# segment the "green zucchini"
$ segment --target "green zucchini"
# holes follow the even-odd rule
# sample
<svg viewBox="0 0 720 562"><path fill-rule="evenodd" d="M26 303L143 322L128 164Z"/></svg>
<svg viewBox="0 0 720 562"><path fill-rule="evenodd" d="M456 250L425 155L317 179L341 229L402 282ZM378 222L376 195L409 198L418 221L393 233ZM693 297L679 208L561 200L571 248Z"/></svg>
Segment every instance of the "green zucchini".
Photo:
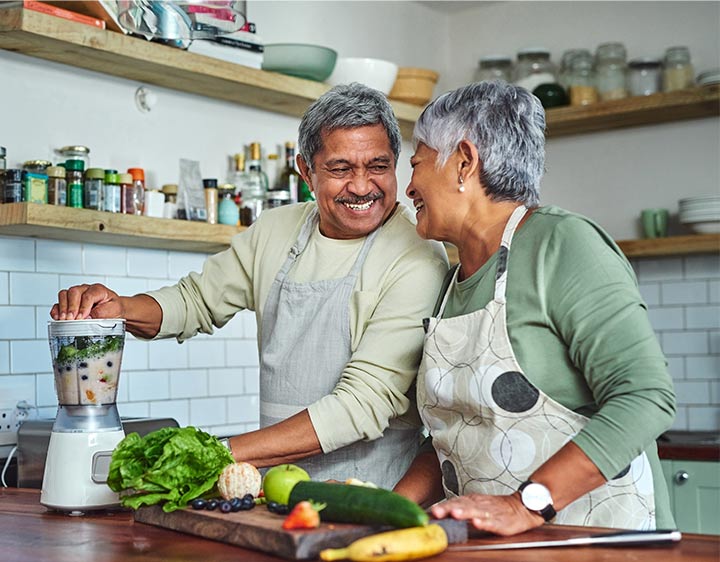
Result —
<svg viewBox="0 0 720 562"><path fill-rule="evenodd" d="M301 481L294 486L289 497L289 505L291 509L298 503L305 500L327 504L320 512L321 519L327 521L377 525L388 525L393 527L402 528L427 525L429 518L428 514L416 503L398 494L387 490L346 484L308 481Z"/></svg>

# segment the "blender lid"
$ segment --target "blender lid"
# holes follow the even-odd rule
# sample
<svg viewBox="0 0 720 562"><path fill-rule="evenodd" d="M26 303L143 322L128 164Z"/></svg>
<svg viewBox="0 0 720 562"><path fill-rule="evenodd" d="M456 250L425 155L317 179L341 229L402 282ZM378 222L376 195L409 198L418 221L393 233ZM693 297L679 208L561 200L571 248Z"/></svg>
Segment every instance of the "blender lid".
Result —
<svg viewBox="0 0 720 562"><path fill-rule="evenodd" d="M120 318L112 319L97 319L75 320L54 320L48 321L48 331L51 336L92 336L123 335L125 331L125 320Z"/></svg>

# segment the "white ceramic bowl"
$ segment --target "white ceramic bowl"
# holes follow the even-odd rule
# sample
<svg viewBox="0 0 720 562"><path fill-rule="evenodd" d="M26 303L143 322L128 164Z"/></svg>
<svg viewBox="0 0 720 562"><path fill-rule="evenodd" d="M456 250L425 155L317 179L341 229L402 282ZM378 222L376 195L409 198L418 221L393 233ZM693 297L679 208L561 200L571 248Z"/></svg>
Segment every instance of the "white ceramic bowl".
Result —
<svg viewBox="0 0 720 562"><path fill-rule="evenodd" d="M391 62L379 59L365 58L338 58L336 62L334 70L326 82L332 86L354 82L358 82L378 90L387 95L391 90L396 78L398 70L398 66Z"/></svg>

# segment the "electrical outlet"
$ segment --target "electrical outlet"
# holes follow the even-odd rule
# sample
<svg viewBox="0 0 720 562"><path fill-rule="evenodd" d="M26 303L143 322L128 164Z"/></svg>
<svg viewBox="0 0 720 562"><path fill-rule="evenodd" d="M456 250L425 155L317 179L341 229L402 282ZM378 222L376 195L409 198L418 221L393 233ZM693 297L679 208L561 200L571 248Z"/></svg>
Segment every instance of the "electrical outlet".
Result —
<svg viewBox="0 0 720 562"><path fill-rule="evenodd" d="M21 422L17 415L19 411L15 406L9 407L5 406L0 408L0 446L5 445L13 445L17 443L17 431Z"/></svg>

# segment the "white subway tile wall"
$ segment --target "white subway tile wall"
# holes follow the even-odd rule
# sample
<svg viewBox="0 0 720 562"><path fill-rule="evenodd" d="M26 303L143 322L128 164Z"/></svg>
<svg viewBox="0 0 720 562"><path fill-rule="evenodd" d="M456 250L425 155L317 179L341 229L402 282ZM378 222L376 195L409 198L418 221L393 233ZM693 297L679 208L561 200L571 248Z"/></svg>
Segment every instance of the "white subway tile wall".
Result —
<svg viewBox="0 0 720 562"><path fill-rule="evenodd" d="M648 306L649 317L668 361L668 368L674 382L678 409L673 429L720 431L720 257L716 254L701 254L693 256L631 260L638 279L641 294Z"/></svg>
<svg viewBox="0 0 720 562"><path fill-rule="evenodd" d="M50 305L55 302L57 290L71 283L103 282L121 294L134 294L173 283L188 271L200 271L205 255L196 253L116 247L0 236L0 401L7 390L27 389L26 401L37 405L40 417L55 417L56 403L47 338L47 322ZM179 345L175 340L146 342L127 335L117 405L123 417L172 417L182 425L195 425L219 435L230 435L258 428L259 366L254 312L243 311L211 336L199 336ZM720 431L720 256L710 255L633 260L642 296L648 306L649 315L666 357L676 388L678 408L674 429Z"/></svg>
<svg viewBox="0 0 720 562"><path fill-rule="evenodd" d="M58 290L77 283L104 283L121 294L130 295L172 284L189 271L200 271L206 255L197 253L129 248L0 236L0 403L6 393L16 397L19 388L28 395L23 398L37 406L38 417L54 418L57 408L47 336L47 324L50 307L56 300ZM182 344L169 340L146 342L127 335L118 395L118 408L122 417L172 417L182 426L193 424L218 435L229 435L257 429L259 417L258 360L254 312L243 311L211 336L199 336Z"/></svg>

